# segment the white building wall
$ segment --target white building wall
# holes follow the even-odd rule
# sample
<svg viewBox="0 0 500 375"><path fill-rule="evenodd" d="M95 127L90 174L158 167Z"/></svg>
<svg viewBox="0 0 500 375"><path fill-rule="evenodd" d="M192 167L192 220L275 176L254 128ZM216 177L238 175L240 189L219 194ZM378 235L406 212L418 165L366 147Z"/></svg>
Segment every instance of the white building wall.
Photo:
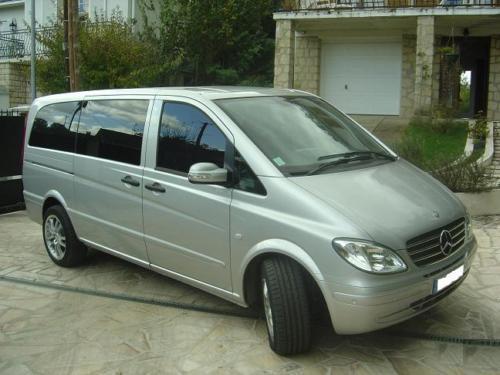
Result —
<svg viewBox="0 0 500 375"><path fill-rule="evenodd" d="M57 0L25 0L24 10L25 28L31 23L31 7L32 1L35 1L35 15L36 21L38 26L48 26L57 20Z"/></svg>
<svg viewBox="0 0 500 375"><path fill-rule="evenodd" d="M93 19L96 15L99 17L103 16L106 18L110 18L115 11L119 11L125 19L133 18L133 8L132 4L135 3L135 0L88 0L88 10L89 16Z"/></svg>
<svg viewBox="0 0 500 375"><path fill-rule="evenodd" d="M17 28L22 29L26 27L24 24L24 6L22 2L13 5L9 4L0 4L0 32L6 32L11 31L10 24L14 19L17 24Z"/></svg>
<svg viewBox="0 0 500 375"><path fill-rule="evenodd" d="M28 28L31 22L31 2L35 1L35 11L38 27L50 26L53 22L57 20L58 10L62 10L62 0L12 0L12 4L0 4L0 32L10 31L9 25L12 21L12 19L16 19L18 31L19 30ZM140 4L142 0L86 0L87 12L91 19L95 19L96 15L99 17L110 18L113 13L117 11L126 19L136 19L141 26L144 22L140 8ZM153 12L148 12L148 17L153 24L157 19L156 8Z"/></svg>
<svg viewBox="0 0 500 375"><path fill-rule="evenodd" d="M87 11L90 18L94 19L96 16L101 17L109 18L115 10L119 10L123 17L126 19L135 17L135 4L137 0L87 0L86 3L88 7ZM58 7L58 0L25 0L24 9L24 21L26 24L18 28L26 28L26 25L29 25L31 21L31 2L36 1L36 7L35 11L36 15L36 20L39 26L47 26L57 19ZM59 0L59 7L61 7L62 0ZM0 7L0 17L2 17L2 10Z"/></svg>

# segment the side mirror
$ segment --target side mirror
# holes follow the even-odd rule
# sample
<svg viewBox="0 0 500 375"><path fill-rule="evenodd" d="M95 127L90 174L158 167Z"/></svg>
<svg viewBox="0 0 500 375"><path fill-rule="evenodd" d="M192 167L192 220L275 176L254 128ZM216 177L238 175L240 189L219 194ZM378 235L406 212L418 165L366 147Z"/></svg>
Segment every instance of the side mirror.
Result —
<svg viewBox="0 0 500 375"><path fill-rule="evenodd" d="M207 162L201 162L192 165L189 170L188 175L188 179L191 183L202 184L214 184L227 183L228 173L227 169L219 168L216 164Z"/></svg>

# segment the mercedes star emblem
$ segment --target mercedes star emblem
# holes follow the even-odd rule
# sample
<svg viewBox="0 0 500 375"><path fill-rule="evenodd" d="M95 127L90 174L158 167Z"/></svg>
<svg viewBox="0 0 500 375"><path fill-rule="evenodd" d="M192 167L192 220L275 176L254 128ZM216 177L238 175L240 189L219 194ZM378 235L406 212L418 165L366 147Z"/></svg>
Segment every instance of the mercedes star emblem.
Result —
<svg viewBox="0 0 500 375"><path fill-rule="evenodd" d="M450 254L453 245L451 233L447 230L443 230L440 235L440 248L442 253L446 256Z"/></svg>

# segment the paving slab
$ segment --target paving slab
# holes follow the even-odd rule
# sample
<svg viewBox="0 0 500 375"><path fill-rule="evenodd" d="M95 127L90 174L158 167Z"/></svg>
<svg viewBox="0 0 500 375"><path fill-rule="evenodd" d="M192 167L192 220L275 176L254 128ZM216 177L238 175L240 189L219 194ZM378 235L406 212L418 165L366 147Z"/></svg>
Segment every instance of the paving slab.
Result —
<svg viewBox="0 0 500 375"><path fill-rule="evenodd" d="M336 336L331 328L315 324L313 348L309 353L286 358L276 355L268 347L264 320L225 316L87 295L0 280L0 374L182 374L186 373L245 374L279 373L304 374L358 373L375 374L440 374L445 373L500 374L500 348L437 342L399 336L404 332L477 338L500 338L500 216L474 218L474 228L480 247L469 276L459 289L435 308L394 328L370 334L350 336ZM238 308L227 302L198 290L105 254L95 253L86 265L75 269L62 269L51 263L43 248L40 226L30 221L23 212L0 216L0 275L76 287L145 296L211 307Z"/></svg>

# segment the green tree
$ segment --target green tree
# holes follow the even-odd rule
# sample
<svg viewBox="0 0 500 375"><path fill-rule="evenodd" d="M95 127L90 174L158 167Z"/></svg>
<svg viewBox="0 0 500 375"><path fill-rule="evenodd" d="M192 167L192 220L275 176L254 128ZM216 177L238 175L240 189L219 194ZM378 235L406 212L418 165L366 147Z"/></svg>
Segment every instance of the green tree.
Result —
<svg viewBox="0 0 500 375"><path fill-rule="evenodd" d="M183 83L187 85L228 84L271 85L273 74L274 40L274 24L271 16L277 2L270 0L161 0L159 12L160 16L160 28L148 30L149 38L157 44L162 58L172 63L163 67L163 78L166 83L171 82L173 77L182 77Z"/></svg>
<svg viewBox="0 0 500 375"><path fill-rule="evenodd" d="M132 23L125 21L119 14L115 14L108 20L101 19L93 20L86 20L80 23L80 70L81 90L146 86L156 83L159 74L166 68L158 63L155 49L132 30ZM57 22L52 28L46 29L38 36L39 42L45 46L47 52L37 60L37 66L38 82L40 90L46 93L55 93L67 91L68 87L67 75L63 48L64 30L62 22Z"/></svg>

